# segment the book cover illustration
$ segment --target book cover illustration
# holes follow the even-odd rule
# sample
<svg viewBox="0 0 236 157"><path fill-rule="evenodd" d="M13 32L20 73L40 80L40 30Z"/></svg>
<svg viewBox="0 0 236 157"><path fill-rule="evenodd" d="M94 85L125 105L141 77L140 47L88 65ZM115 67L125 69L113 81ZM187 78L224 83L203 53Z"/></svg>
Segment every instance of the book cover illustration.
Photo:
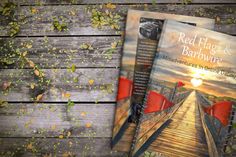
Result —
<svg viewBox="0 0 236 157"><path fill-rule="evenodd" d="M150 12L133 10L129 10L128 13L126 27L126 33L122 57L119 81L116 110L114 124L112 139L112 144L113 150L124 151L129 152L130 148L136 128L136 123L138 119L139 111L139 107L142 103L145 95L147 82L148 82L152 65L156 51L157 44L160 36L163 20L167 18L185 22L188 23L193 23L200 27L212 29L214 25L214 19L193 17L178 15L158 13L156 12ZM139 26L140 17L155 18L155 20L148 22L147 23L144 19ZM141 34L139 34L139 30L141 30Z"/></svg>
<svg viewBox="0 0 236 157"><path fill-rule="evenodd" d="M194 156L198 157L205 156L217 157L226 156L236 156L236 117L235 113L236 91L236 44L235 46L236 38L232 36L189 25L167 19L164 24L156 55L150 77L147 91L141 117L136 132L134 141L135 143L130 155L136 157L144 153L149 154L156 154L169 157L185 157Z"/></svg>

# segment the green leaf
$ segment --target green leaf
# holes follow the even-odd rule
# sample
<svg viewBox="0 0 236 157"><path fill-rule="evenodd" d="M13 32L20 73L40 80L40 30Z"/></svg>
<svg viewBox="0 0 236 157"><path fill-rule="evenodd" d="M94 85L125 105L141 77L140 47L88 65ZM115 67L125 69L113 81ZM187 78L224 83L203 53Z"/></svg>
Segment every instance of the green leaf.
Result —
<svg viewBox="0 0 236 157"><path fill-rule="evenodd" d="M74 102L71 101L71 99L69 99L67 104L68 108L68 110L71 110L69 109L75 105Z"/></svg>
<svg viewBox="0 0 236 157"><path fill-rule="evenodd" d="M71 71L74 72L76 71L76 67L75 64L72 64Z"/></svg>

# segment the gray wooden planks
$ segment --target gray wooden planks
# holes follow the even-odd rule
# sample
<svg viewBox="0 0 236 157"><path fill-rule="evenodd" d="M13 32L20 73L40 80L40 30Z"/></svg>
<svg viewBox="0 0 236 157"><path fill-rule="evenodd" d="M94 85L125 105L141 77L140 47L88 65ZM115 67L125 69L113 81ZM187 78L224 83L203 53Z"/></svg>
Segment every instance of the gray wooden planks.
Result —
<svg viewBox="0 0 236 157"><path fill-rule="evenodd" d="M75 103L75 106L70 107L65 103L13 103L9 103L7 106L0 109L0 137L59 137L61 134L65 137L111 137L111 133L112 131L115 106L115 103L104 103L100 104L84 103Z"/></svg>
<svg viewBox="0 0 236 157"><path fill-rule="evenodd" d="M43 5L48 4L46 5L53 4L96 4L111 3L123 3L127 4L132 3L130 4L137 3L153 3L160 4L177 3L182 3L185 1L181 0L144 0L146 1L140 0L43 0L39 1L41 2L40 4L38 0L19 0L19 3L22 5L36 5L41 4ZM215 4L213 3L235 3L235 1L233 0L203 0L205 1L199 0L192 0L192 1L188 3L192 4L203 3L207 4L211 3Z"/></svg>
<svg viewBox="0 0 236 157"><path fill-rule="evenodd" d="M24 6L20 7L21 13L26 16L26 24L22 25L21 32L17 35L22 36L46 36L54 35L58 36L71 35L118 35L121 33L119 31L111 29L110 27L105 27L102 29L94 28L91 23L91 14L86 11L87 5L74 5L70 6L66 5L67 6L35 6L39 13L32 14L30 10L31 6ZM155 6L151 5L143 6L145 5L118 5L116 11L112 11L122 15L122 19L120 20L121 30L124 30L125 20L126 13L128 8L153 11L186 15L195 16L214 18L219 17L220 21L216 25L216 31L222 32L235 35L236 29L236 25L234 20L236 17L236 5L231 5L159 5ZM60 32L51 30L53 16L60 16L62 14L68 23L69 30ZM8 35L7 31L0 30L0 36L6 36ZM72 10L76 15L70 15ZM2 27L6 28L5 27L2 23Z"/></svg>
<svg viewBox="0 0 236 157"><path fill-rule="evenodd" d="M111 151L110 146L110 142L111 138L69 138L65 139L47 138L33 138L35 139L29 138L0 138L0 155L3 157L15 156L18 157L24 157L35 156L46 157L46 155L50 156L62 157L66 157L70 155L72 156L75 155L79 157L84 157L86 156L93 157L97 156L102 157L106 157L110 156L115 157L127 157L127 155L126 154L121 152Z"/></svg>
<svg viewBox="0 0 236 157"><path fill-rule="evenodd" d="M113 68L80 68L73 72L69 71L66 69L43 69L46 78L50 80L50 87L47 84L41 87L36 87L39 85L34 75L33 70L29 69L4 69L0 70L0 79L1 85L5 82L11 82L12 84L8 90L4 90L0 87L0 99L11 102L26 102L33 101L39 94L43 94L42 101L45 102L67 102L69 98L73 101L88 102L97 102L104 101L108 102L115 101L119 71L119 69ZM35 89L31 89L31 83L35 83ZM66 93L70 94L70 97L66 96L65 97ZM76 78L79 82L73 82Z"/></svg>
<svg viewBox="0 0 236 157"><path fill-rule="evenodd" d="M74 64L78 67L118 67L120 64L120 60L121 46L119 45L115 48L114 52L110 53L109 51L112 47L111 44L120 40L121 40L121 37L73 37L67 36L69 37L40 37L16 38L12 40L15 42L16 47L21 47L22 44L28 44L33 46L29 49L25 47L19 49L22 52L26 51L28 52L26 57L37 65L38 65L42 68L46 69L51 68L65 68L69 67ZM94 50L83 49L79 47L83 44L91 44ZM6 66L0 66L0 68L20 68L19 64L15 63L14 65ZM3 38L0 40L11 40L8 38ZM0 56L4 54L0 54Z"/></svg>

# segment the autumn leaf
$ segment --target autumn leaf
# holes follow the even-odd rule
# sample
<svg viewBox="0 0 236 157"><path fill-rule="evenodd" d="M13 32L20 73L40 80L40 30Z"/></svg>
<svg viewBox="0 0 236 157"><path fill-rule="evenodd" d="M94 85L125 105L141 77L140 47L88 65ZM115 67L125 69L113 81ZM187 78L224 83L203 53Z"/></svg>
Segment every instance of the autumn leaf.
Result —
<svg viewBox="0 0 236 157"><path fill-rule="evenodd" d="M94 49L91 44L86 43L82 43L84 44L80 45L80 49L85 50L93 50Z"/></svg>
<svg viewBox="0 0 236 157"><path fill-rule="evenodd" d="M90 123L86 123L85 127L86 125L86 128L89 128L93 125Z"/></svg>
<svg viewBox="0 0 236 157"><path fill-rule="evenodd" d="M26 51L22 53L22 56L25 57L26 56L28 52Z"/></svg>
<svg viewBox="0 0 236 157"><path fill-rule="evenodd" d="M43 97L43 94L39 94L36 98L36 101L41 101Z"/></svg>
<svg viewBox="0 0 236 157"><path fill-rule="evenodd" d="M52 156L51 152L50 154L46 154L42 156L44 157L52 157Z"/></svg>
<svg viewBox="0 0 236 157"><path fill-rule="evenodd" d="M10 87L11 83L12 82L5 81L7 82L3 82L2 87L3 90L6 90Z"/></svg>
<svg viewBox="0 0 236 157"><path fill-rule="evenodd" d="M81 112L81 114L80 115L84 117L85 115L86 117L86 112Z"/></svg>
<svg viewBox="0 0 236 157"><path fill-rule="evenodd" d="M36 76L40 76L40 74L39 70L35 69L34 72L34 73Z"/></svg>
<svg viewBox="0 0 236 157"><path fill-rule="evenodd" d="M26 48L30 49L31 47L32 49L32 44L26 44Z"/></svg>
<svg viewBox="0 0 236 157"><path fill-rule="evenodd" d="M35 66L35 65L32 61L28 61L29 66L32 68L36 67Z"/></svg>
<svg viewBox="0 0 236 157"><path fill-rule="evenodd" d="M59 135L59 138L62 139L65 137L63 135Z"/></svg>
<svg viewBox="0 0 236 157"><path fill-rule="evenodd" d="M117 47L118 43L117 42L113 42L112 44L111 42L111 48L115 49Z"/></svg>
<svg viewBox="0 0 236 157"><path fill-rule="evenodd" d="M107 7L105 8L111 9L115 9L116 7L117 6L111 3L109 3L105 5Z"/></svg>
<svg viewBox="0 0 236 157"><path fill-rule="evenodd" d="M38 10L35 8L31 8L31 13L33 14L38 13Z"/></svg>
<svg viewBox="0 0 236 157"><path fill-rule="evenodd" d="M71 136L71 132L69 131L68 130L67 137L70 137Z"/></svg>
<svg viewBox="0 0 236 157"><path fill-rule="evenodd" d="M70 98L71 96L71 94L70 93L66 93L62 92L62 97L65 98Z"/></svg>
<svg viewBox="0 0 236 157"><path fill-rule="evenodd" d="M92 79L90 79L88 83L90 84L88 85L93 85L94 84L94 80Z"/></svg>
<svg viewBox="0 0 236 157"><path fill-rule="evenodd" d="M70 152L66 152L62 154L62 157L70 157L75 156Z"/></svg>
<svg viewBox="0 0 236 157"><path fill-rule="evenodd" d="M31 83L30 86L31 89L34 89L35 88L35 84L33 83Z"/></svg>
<svg viewBox="0 0 236 157"><path fill-rule="evenodd" d="M33 148L33 143L32 142L28 144L27 147L28 150L32 150L34 147Z"/></svg>

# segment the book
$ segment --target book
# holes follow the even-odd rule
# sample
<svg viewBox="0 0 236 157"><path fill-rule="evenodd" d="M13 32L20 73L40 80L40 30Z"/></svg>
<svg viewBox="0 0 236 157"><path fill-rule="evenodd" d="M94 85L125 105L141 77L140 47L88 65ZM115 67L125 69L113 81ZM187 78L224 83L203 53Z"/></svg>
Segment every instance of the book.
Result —
<svg viewBox="0 0 236 157"><path fill-rule="evenodd" d="M214 25L214 20L206 18L194 17L179 15L159 13L157 12L150 12L134 10L129 10L128 13L126 27L126 32L123 51L121 63L117 100L116 110L114 124L112 139L111 144L114 150L129 152L135 131L137 122L139 118L140 108L142 104L144 98L149 77L151 70L153 60L155 56L157 44L160 36L164 19L175 19L175 20L193 24L197 26L202 27L209 29L213 29ZM145 28L150 27L149 26L154 28L154 32L149 32L149 38L148 36L148 31L145 38ZM157 19L149 22L142 18L141 24L139 25L141 17L148 18L152 18ZM139 34L139 30L143 31L144 34L142 36Z"/></svg>
<svg viewBox="0 0 236 157"><path fill-rule="evenodd" d="M172 20L165 20L151 72L143 107L141 111L140 119L137 125L135 136L131 150L131 156L136 157L142 154L156 154L162 156L179 156L183 157L194 156L212 156L210 157L232 156L236 156L235 142L236 144L236 114L235 110L236 106L236 68L235 64L236 60L236 37L206 29L182 23Z"/></svg>

